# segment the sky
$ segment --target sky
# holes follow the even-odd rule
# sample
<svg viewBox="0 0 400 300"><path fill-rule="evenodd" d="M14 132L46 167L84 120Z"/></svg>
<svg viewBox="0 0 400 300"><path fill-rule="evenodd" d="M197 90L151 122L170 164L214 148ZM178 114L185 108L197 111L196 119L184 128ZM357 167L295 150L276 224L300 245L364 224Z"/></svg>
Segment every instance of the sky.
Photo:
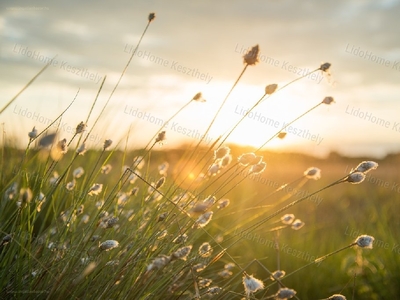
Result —
<svg viewBox="0 0 400 300"><path fill-rule="evenodd" d="M262 102L228 137L227 142L258 148L284 126L329 96L334 97L335 104L320 105L285 129L288 135L283 139L274 138L264 146L265 150L296 151L319 156L335 151L346 155L380 157L400 151L400 5L400 1L389 0L375 1L350 0L326 1L273 0L263 1L177 1L31 1L2 1L0 5L0 105L2 109L52 57L54 62L0 115L3 139L14 139L21 148L28 143L28 133L35 126L40 132L76 98L60 121L59 138L71 138L78 123L85 121L104 79L104 83L88 123L89 130L105 104L132 54L148 22L148 14L154 12L157 16L150 24L116 91L111 98L102 116L91 133L88 147L101 147L105 139L112 139L119 148L141 148L164 126L167 138L163 147L177 147L183 143L194 144L207 132L203 142L209 145L220 135L229 131L263 94L266 85L275 84L281 87L327 62L331 63L330 76L319 71L292 83ZM247 68L230 95L210 130L205 131L244 67L243 55L256 44L260 47L259 64ZM167 125L167 120L190 101L200 91L207 102L192 101Z"/></svg>

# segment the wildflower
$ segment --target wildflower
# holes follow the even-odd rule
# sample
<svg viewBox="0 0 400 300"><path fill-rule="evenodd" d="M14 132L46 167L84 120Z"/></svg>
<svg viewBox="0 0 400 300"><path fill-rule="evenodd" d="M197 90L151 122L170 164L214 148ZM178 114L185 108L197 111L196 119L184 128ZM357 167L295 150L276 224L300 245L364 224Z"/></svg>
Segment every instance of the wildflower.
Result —
<svg viewBox="0 0 400 300"><path fill-rule="evenodd" d="M119 246L119 243L115 240L107 240L105 241L99 245L100 250L107 251L108 251L115 248Z"/></svg>
<svg viewBox="0 0 400 300"><path fill-rule="evenodd" d="M372 249L373 247L374 237L366 235L362 235L356 238L355 242L357 245L358 246L362 248Z"/></svg>
<svg viewBox="0 0 400 300"><path fill-rule="evenodd" d="M266 167L266 163L264 162L260 162L262 163L259 163L255 165L254 165L250 168L249 173L254 174L258 174L262 173L265 169Z"/></svg>
<svg viewBox="0 0 400 300"><path fill-rule="evenodd" d="M82 121L77 125L76 129L75 134L80 134L86 129L87 125Z"/></svg>
<svg viewBox="0 0 400 300"><path fill-rule="evenodd" d="M76 153L77 151L78 155L84 155L84 154L87 150L85 142L83 142L77 150Z"/></svg>
<svg viewBox="0 0 400 300"><path fill-rule="evenodd" d="M223 168L230 164L232 160L232 155L227 155L223 157L221 161L221 167Z"/></svg>
<svg viewBox="0 0 400 300"><path fill-rule="evenodd" d="M292 224L293 220L294 222L295 216L292 214L285 214L285 215L281 217L281 219L282 223L287 225Z"/></svg>
<svg viewBox="0 0 400 300"><path fill-rule="evenodd" d="M362 182L363 182L366 177L366 175L364 173L360 172L354 172L356 173L352 173L344 180L352 184L358 184Z"/></svg>
<svg viewBox="0 0 400 300"><path fill-rule="evenodd" d="M281 270L277 270L273 272L270 278L271 278L271 280L275 281L276 279L280 279L284 277L286 273L284 272L286 271Z"/></svg>
<svg viewBox="0 0 400 300"><path fill-rule="evenodd" d="M199 272L203 271L207 266L207 265L203 263L199 263L197 264L192 267L193 271L198 273Z"/></svg>
<svg viewBox="0 0 400 300"><path fill-rule="evenodd" d="M250 164L256 159L256 155L253 153L246 153L239 156L238 160L240 165L246 166Z"/></svg>
<svg viewBox="0 0 400 300"><path fill-rule="evenodd" d="M317 180L321 178L321 170L319 168L313 167L309 167L304 173L304 177L305 175L308 179L312 179Z"/></svg>
<svg viewBox="0 0 400 300"><path fill-rule="evenodd" d="M230 271L226 269L223 270L219 272L218 273L219 276L225 279L230 277L233 273Z"/></svg>
<svg viewBox="0 0 400 300"><path fill-rule="evenodd" d="M166 177L165 179L165 177L161 177L157 182L155 185L155 189L159 189L160 188L164 185Z"/></svg>
<svg viewBox="0 0 400 300"><path fill-rule="evenodd" d="M155 143L161 142L159 143L163 144L162 143L166 138L166 131L161 131L158 135L155 141Z"/></svg>
<svg viewBox="0 0 400 300"><path fill-rule="evenodd" d="M171 256L171 260L179 259L186 260L188 255L190 254L192 247L192 245L188 245L190 246L185 246L178 249L174 252L173 252Z"/></svg>
<svg viewBox="0 0 400 300"><path fill-rule="evenodd" d="M292 229L297 230L301 229L301 228L306 224L299 219L296 219L291 225Z"/></svg>
<svg viewBox="0 0 400 300"><path fill-rule="evenodd" d="M222 199L218 201L218 203L217 208L220 209L227 207L230 204L230 200L228 199Z"/></svg>
<svg viewBox="0 0 400 300"><path fill-rule="evenodd" d="M340 294L335 294L331 296L326 300L346 300L346 297Z"/></svg>
<svg viewBox="0 0 400 300"><path fill-rule="evenodd" d="M292 289L286 288L280 288L276 294L276 296L275 294L276 299L289 299L293 297L296 293L296 291Z"/></svg>
<svg viewBox="0 0 400 300"><path fill-rule="evenodd" d="M198 102L206 102L206 101L203 97L201 92L198 93L191 99Z"/></svg>
<svg viewBox="0 0 400 300"><path fill-rule="evenodd" d="M84 173L84 169L81 167L76 168L73 172L73 177L76 178L80 178Z"/></svg>
<svg viewBox="0 0 400 300"><path fill-rule="evenodd" d="M225 156L230 154L230 148L228 147L221 147L214 151L214 159L219 159L224 157Z"/></svg>
<svg viewBox="0 0 400 300"><path fill-rule="evenodd" d="M103 174L107 174L111 171L112 167L112 165L108 164L101 167L101 173Z"/></svg>
<svg viewBox="0 0 400 300"><path fill-rule="evenodd" d="M357 166L355 170L352 170L352 172L361 172L365 174L372 170L374 170L378 167L378 163L377 163L373 161L363 161Z"/></svg>
<svg viewBox="0 0 400 300"><path fill-rule="evenodd" d="M216 286L212 287L211 287L207 290L207 294L212 295L216 295L220 292L221 292L222 289L220 287Z"/></svg>
<svg viewBox="0 0 400 300"><path fill-rule="evenodd" d="M193 226L195 228L203 227L207 225L211 220L213 213L214 212L210 211L203 214L198 218Z"/></svg>
<svg viewBox="0 0 400 300"><path fill-rule="evenodd" d="M155 19L155 13L150 13L148 16L148 21L151 22Z"/></svg>
<svg viewBox="0 0 400 300"><path fill-rule="evenodd" d="M67 183L66 185L66 189L70 191L74 189L75 185L75 180L73 179L72 181Z"/></svg>
<svg viewBox="0 0 400 300"><path fill-rule="evenodd" d="M282 139L286 137L287 133L285 132L279 132L277 137L280 139Z"/></svg>
<svg viewBox="0 0 400 300"><path fill-rule="evenodd" d="M100 184L96 183L89 189L88 193L90 196L94 195L98 195L102 190L103 184Z"/></svg>
<svg viewBox="0 0 400 300"><path fill-rule="evenodd" d="M259 290L264 288L264 285L262 281L253 277L252 275L247 275L249 274L244 273L243 279L243 283L247 297L249 297L250 293L253 293Z"/></svg>
<svg viewBox="0 0 400 300"><path fill-rule="evenodd" d="M265 89L265 94L269 95L273 94L276 90L278 86L277 84L269 84L271 85L267 85Z"/></svg>
<svg viewBox="0 0 400 300"><path fill-rule="evenodd" d="M154 270L158 270L163 268L164 267L171 261L171 257L169 256L164 255L160 255L151 262L147 267L147 272Z"/></svg>
<svg viewBox="0 0 400 300"><path fill-rule="evenodd" d="M187 234L182 234L178 236L173 240L173 243L178 244L182 244L186 242L188 238Z"/></svg>
<svg viewBox="0 0 400 300"><path fill-rule="evenodd" d="M212 280L210 279L204 278L200 278L199 276L199 279L198 284L199 288L204 288L208 286L212 283Z"/></svg>
<svg viewBox="0 0 400 300"><path fill-rule="evenodd" d="M205 242L200 246L198 251L200 256L203 257L203 258L208 257L212 254L213 250L211 246L208 242Z"/></svg>
<svg viewBox="0 0 400 300"><path fill-rule="evenodd" d="M111 146L112 142L112 140L111 139L107 139L106 141L105 139L103 146L103 150L105 150L109 147Z"/></svg>
<svg viewBox="0 0 400 300"><path fill-rule="evenodd" d="M328 71L331 66L331 64L327 62L322 64L321 65L319 69L324 72L328 72Z"/></svg>
<svg viewBox="0 0 400 300"><path fill-rule="evenodd" d="M169 167L169 163L167 162L165 162L163 163L158 166L158 170L160 175L165 176L167 173Z"/></svg>
<svg viewBox="0 0 400 300"><path fill-rule="evenodd" d="M327 96L329 97L325 97L322 102L323 103L329 105L330 105L330 104L335 102L333 97Z"/></svg>
<svg viewBox="0 0 400 300"><path fill-rule="evenodd" d="M255 45L257 46L253 46L251 50L250 50L243 56L244 60L244 63L248 65L256 65L259 61L258 57L259 53L259 45Z"/></svg>
<svg viewBox="0 0 400 300"><path fill-rule="evenodd" d="M32 131L28 133L29 138L32 139L36 138L38 133L36 128L34 126L32 130Z"/></svg>

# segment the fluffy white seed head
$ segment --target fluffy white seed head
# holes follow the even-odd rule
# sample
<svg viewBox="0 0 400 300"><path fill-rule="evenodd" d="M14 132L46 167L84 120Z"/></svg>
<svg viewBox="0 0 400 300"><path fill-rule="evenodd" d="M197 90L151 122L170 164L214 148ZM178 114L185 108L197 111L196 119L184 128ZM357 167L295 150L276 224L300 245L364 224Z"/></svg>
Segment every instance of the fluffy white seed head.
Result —
<svg viewBox="0 0 400 300"><path fill-rule="evenodd" d="M344 180L352 184L358 184L364 181L366 177L366 175L364 173L360 172L354 172L356 173L352 173Z"/></svg>
<svg viewBox="0 0 400 300"><path fill-rule="evenodd" d="M299 219L297 219L291 224L291 228L295 230L298 230L302 228L302 227L306 224Z"/></svg>
<svg viewBox="0 0 400 300"><path fill-rule="evenodd" d="M211 256L213 250L211 246L208 242L204 242L199 248L198 252L200 256L204 258L207 257Z"/></svg>
<svg viewBox="0 0 400 300"><path fill-rule="evenodd" d="M317 180L321 178L321 170L319 168L313 167L309 167L304 173L304 174L307 178Z"/></svg>
<svg viewBox="0 0 400 300"><path fill-rule="evenodd" d="M76 179L81 177L84 173L84 169L81 167L76 168L73 172L73 177L76 178Z"/></svg>
<svg viewBox="0 0 400 300"><path fill-rule="evenodd" d="M230 154L230 148L225 146L225 147L218 148L218 149L214 151L214 159L220 159L224 157L225 156Z"/></svg>
<svg viewBox="0 0 400 300"><path fill-rule="evenodd" d="M253 153L246 153L244 154L243 154L238 157L238 161L240 165L246 166L253 163L253 162L256 158L256 155Z"/></svg>
<svg viewBox="0 0 400 300"><path fill-rule="evenodd" d="M171 257L166 255L160 255L151 262L147 267L147 271L158 270L163 268L171 261Z"/></svg>
<svg viewBox="0 0 400 300"><path fill-rule="evenodd" d="M103 146L103 150L105 150L109 147L111 146L112 142L112 140L111 139L107 139L106 141L105 139Z"/></svg>
<svg viewBox="0 0 400 300"><path fill-rule="evenodd" d="M87 151L86 144L84 141L77 150L76 153L77 151L78 155L85 155L83 154Z"/></svg>
<svg viewBox="0 0 400 300"><path fill-rule="evenodd" d="M166 131L161 131L158 135L155 141L155 143L161 142L159 143L162 143L165 139L166 141Z"/></svg>
<svg viewBox="0 0 400 300"><path fill-rule="evenodd" d="M294 214L285 214L285 215L281 217L281 219L282 223L288 225L292 224L292 222L293 222L295 218Z"/></svg>
<svg viewBox="0 0 400 300"><path fill-rule="evenodd" d="M275 281L276 279L280 279L284 277L286 273L285 271L281 270L277 270L275 271L274 271L270 277L271 280Z"/></svg>
<svg viewBox="0 0 400 300"><path fill-rule="evenodd" d="M365 174L372 170L373 170L377 169L378 165L379 164L373 161L363 161L357 166L355 170L353 170L351 171L361 172Z"/></svg>
<svg viewBox="0 0 400 300"><path fill-rule="evenodd" d="M346 300L346 297L340 294L335 294L331 296L327 299L330 300Z"/></svg>
<svg viewBox="0 0 400 300"><path fill-rule="evenodd" d="M275 296L277 300L278 299L282 299L281 300L285 299L289 299L293 297L296 293L296 291L292 289L286 288L280 288Z"/></svg>
<svg viewBox="0 0 400 300"><path fill-rule="evenodd" d="M28 133L29 138L32 139L36 138L38 133L37 129L34 127L33 127L32 131Z"/></svg>
<svg viewBox="0 0 400 300"><path fill-rule="evenodd" d="M374 237L367 235L362 235L356 238L355 242L357 245L358 246L362 248L372 249L373 247Z"/></svg>
<svg viewBox="0 0 400 300"><path fill-rule="evenodd" d="M84 124L82 120L77 126L76 129L75 134L80 134L85 131L85 130L87 126L85 123Z"/></svg>
<svg viewBox="0 0 400 300"><path fill-rule="evenodd" d="M172 260L179 259L186 261L187 258L191 251L192 247L192 245L188 245L190 246L185 246L180 248L174 252L172 253L171 258Z"/></svg>
<svg viewBox="0 0 400 300"><path fill-rule="evenodd" d="M254 174L258 174L262 173L265 169L266 167L266 163L264 162L260 162L262 163L259 163L255 165L254 165L250 168L249 173Z"/></svg>
<svg viewBox="0 0 400 300"><path fill-rule="evenodd" d="M118 241L114 240L107 240L103 242L99 245L100 250L104 251L108 251L115 248L119 246L119 245Z"/></svg>
<svg viewBox="0 0 400 300"><path fill-rule="evenodd" d="M193 226L195 228L200 228L204 227L211 221L213 213L214 212L210 211L203 214L198 218Z"/></svg>
<svg viewBox="0 0 400 300"><path fill-rule="evenodd" d="M230 200L228 199L222 199L220 200L219 200L217 205L217 209L221 209L226 207L230 204Z"/></svg>
<svg viewBox="0 0 400 300"><path fill-rule="evenodd" d="M264 288L264 285L262 281L253 277L252 275L249 275L245 273L243 277L243 283L246 295L247 295L248 298L250 294L255 292Z"/></svg>
<svg viewBox="0 0 400 300"><path fill-rule="evenodd" d="M96 195L100 194L102 190L103 184L101 184L95 183L89 190L88 195L93 196L91 195Z"/></svg>

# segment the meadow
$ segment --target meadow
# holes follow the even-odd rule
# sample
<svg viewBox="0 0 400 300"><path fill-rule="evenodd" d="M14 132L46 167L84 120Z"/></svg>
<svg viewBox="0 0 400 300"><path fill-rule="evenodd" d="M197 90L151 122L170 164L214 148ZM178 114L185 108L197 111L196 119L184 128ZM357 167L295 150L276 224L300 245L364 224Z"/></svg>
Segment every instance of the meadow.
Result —
<svg viewBox="0 0 400 300"><path fill-rule="evenodd" d="M296 153L281 153L262 150L272 138L285 138L285 126L257 149L226 144L226 140L251 110L229 130L207 147L199 142L166 150L161 147L168 137L162 126L142 149L121 150L118 141L106 140L102 149L88 149L85 144L93 129L102 119L108 101L89 129L86 121L94 117L90 109L87 120L76 125L75 133L69 141L54 129L69 107L46 128L27 132L25 149L18 149L11 140L4 139L1 150L0 205L0 299L308 299L396 299L400 292L400 254L399 227L400 174L397 168L400 161L400 154L394 154L373 162L369 157L349 158L333 153L323 159ZM244 68L224 100L204 135L208 132L246 69L258 63L258 45L243 56ZM306 75L282 86L273 83L266 86L264 94L252 108ZM320 105L333 105L334 99L329 96L292 121L289 126ZM124 75L150 24L156 16L149 14L147 26L120 78ZM198 93L169 119L173 120L192 101L203 102L202 95ZM324 63L309 74L318 72L329 77L330 63ZM16 99L18 94L3 108L2 112ZM118 86L118 81L109 100Z"/></svg>

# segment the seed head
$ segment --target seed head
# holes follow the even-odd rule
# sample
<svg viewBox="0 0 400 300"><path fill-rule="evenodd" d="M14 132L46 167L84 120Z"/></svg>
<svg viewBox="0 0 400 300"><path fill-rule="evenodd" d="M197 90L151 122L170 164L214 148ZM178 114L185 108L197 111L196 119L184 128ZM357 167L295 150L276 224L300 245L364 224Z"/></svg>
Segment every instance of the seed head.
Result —
<svg viewBox="0 0 400 300"><path fill-rule="evenodd" d="M265 169L266 167L266 163L264 162L260 162L262 163L259 163L255 165L254 165L250 168L249 173L254 174L258 174L262 173Z"/></svg>
<svg viewBox="0 0 400 300"><path fill-rule="evenodd" d="M246 153L239 156L238 161L240 165L246 166L252 163L256 159L256 155L253 153Z"/></svg>
<svg viewBox="0 0 400 300"><path fill-rule="evenodd" d="M228 199L222 199L218 201L218 203L217 208L220 209L227 207L230 204L230 200Z"/></svg>
<svg viewBox="0 0 400 300"><path fill-rule="evenodd" d="M300 229L306 224L299 219L296 219L292 224L291 226L293 228L291 229L298 230Z"/></svg>
<svg viewBox="0 0 400 300"><path fill-rule="evenodd" d="M292 214L285 214L285 215L281 217L281 219L282 223L288 225L292 224L293 220L294 222L295 216Z"/></svg>
<svg viewBox="0 0 400 300"><path fill-rule="evenodd" d="M0 245L2 246L7 244L12 241L12 236L9 234L8 234L4 236Z"/></svg>
<svg viewBox="0 0 400 300"><path fill-rule="evenodd" d="M159 189L160 188L164 185L166 177L165 179L165 177L161 177L156 183L155 185L155 189Z"/></svg>
<svg viewBox="0 0 400 300"><path fill-rule="evenodd" d="M108 164L101 167L101 173L103 174L107 174L111 171L112 167L112 165Z"/></svg>
<svg viewBox="0 0 400 300"><path fill-rule="evenodd" d="M230 164L232 160L232 155L227 155L223 157L221 161L221 167L223 168Z"/></svg>
<svg viewBox="0 0 400 300"><path fill-rule="evenodd" d="M210 279L204 278L200 278L199 276L199 280L198 282L199 288L204 288L209 286L212 282L212 280Z"/></svg>
<svg viewBox="0 0 400 300"><path fill-rule="evenodd" d="M226 279L227 278L228 278L234 273L226 269L225 269L219 272L218 273L219 276Z"/></svg>
<svg viewBox="0 0 400 300"><path fill-rule="evenodd" d="M105 241L99 245L100 250L107 251L108 251L115 248L119 246L119 243L115 240L107 240Z"/></svg>
<svg viewBox="0 0 400 300"><path fill-rule="evenodd" d="M112 140L111 139L107 139L106 141L105 139L103 146L103 150L105 150L109 147L111 146L112 142Z"/></svg>
<svg viewBox="0 0 400 300"><path fill-rule="evenodd" d="M76 181L73 179L72 181L67 183L66 185L66 189L69 191L73 190L75 186Z"/></svg>
<svg viewBox="0 0 400 300"><path fill-rule="evenodd" d="M211 221L213 213L214 212L210 211L203 214L198 218L193 226L195 228L200 228L204 227Z"/></svg>
<svg viewBox="0 0 400 300"><path fill-rule="evenodd" d="M152 263L148 265L147 270L148 272L154 270L158 270L163 268L171 261L171 257L169 256L164 255L160 255L152 261Z"/></svg>
<svg viewBox="0 0 400 300"><path fill-rule="evenodd" d="M322 102L323 103L329 105L330 105L330 104L335 102L333 97L327 96L329 97L325 97Z"/></svg>
<svg viewBox="0 0 400 300"><path fill-rule="evenodd" d="M225 146L225 147L218 148L218 149L214 151L214 159L220 159L230 154L230 148Z"/></svg>
<svg viewBox="0 0 400 300"><path fill-rule="evenodd" d="M331 64L327 62L322 64L321 63L320 69L321 71L326 72L328 71L331 66Z"/></svg>
<svg viewBox="0 0 400 300"><path fill-rule="evenodd" d="M296 293L296 291L292 289L286 288L280 288L275 296L277 300L278 299L283 299L283 300L292 298Z"/></svg>
<svg viewBox="0 0 400 300"><path fill-rule="evenodd" d="M259 290L264 288L264 285L262 281L253 277L252 275L247 275L249 274L244 273L243 279L243 283L246 295L249 297L250 293L253 293Z"/></svg>
<svg viewBox="0 0 400 300"><path fill-rule="evenodd" d="M75 134L81 134L86 129L87 125L82 121L77 125L76 129Z"/></svg>
<svg viewBox="0 0 400 300"><path fill-rule="evenodd" d="M166 131L161 131L158 135L155 141L155 143L161 142L159 143L163 144L162 143L166 138Z"/></svg>
<svg viewBox="0 0 400 300"><path fill-rule="evenodd" d="M111 228L113 227L118 223L119 219L118 217L112 217L108 219L105 224L105 228Z"/></svg>
<svg viewBox="0 0 400 300"><path fill-rule="evenodd" d="M206 102L206 101L203 97L201 92L198 93L191 99L198 102Z"/></svg>
<svg viewBox="0 0 400 300"><path fill-rule="evenodd" d="M76 168L73 172L73 177L76 178L80 178L84 173L84 169L81 167Z"/></svg>
<svg viewBox="0 0 400 300"><path fill-rule="evenodd" d="M224 265L224 269L231 270L235 267L235 264L231 263L228 263Z"/></svg>
<svg viewBox="0 0 400 300"><path fill-rule="evenodd" d="M366 177L366 175L364 173L360 172L354 172L356 173L352 173L344 180L352 184L358 184L364 181Z"/></svg>
<svg viewBox="0 0 400 300"><path fill-rule="evenodd" d="M38 133L36 128L34 126L32 130L32 131L28 133L29 138L32 139L36 138L37 137L37 133Z"/></svg>
<svg viewBox="0 0 400 300"><path fill-rule="evenodd" d="M327 299L330 300L346 300L346 297L340 294L335 294L331 296Z"/></svg>
<svg viewBox="0 0 400 300"><path fill-rule="evenodd" d="M280 139L284 139L286 137L287 133L285 132L279 132L278 136L276 136Z"/></svg>
<svg viewBox="0 0 400 300"><path fill-rule="evenodd" d="M206 266L207 268L207 265L203 263L199 263L195 265L194 264L192 268L193 270L193 271L197 273L202 271L205 270Z"/></svg>
<svg viewBox="0 0 400 300"><path fill-rule="evenodd" d="M251 50L250 50L243 56L244 60L244 63L248 65L256 65L259 61L258 57L259 53L259 45L255 45L257 46L253 46Z"/></svg>
<svg viewBox="0 0 400 300"><path fill-rule="evenodd" d="M355 242L359 247L363 248L372 249L373 247L374 237L366 235L362 235L356 238Z"/></svg>
<svg viewBox="0 0 400 300"><path fill-rule="evenodd" d="M278 85L276 84L269 84L271 85L267 85L265 89L265 94L270 95L274 93L278 87Z"/></svg>
<svg viewBox="0 0 400 300"><path fill-rule="evenodd" d="M95 183L89 190L88 194L91 196L93 195L97 195L101 193L103 185L104 184L101 184Z"/></svg>
<svg viewBox="0 0 400 300"><path fill-rule="evenodd" d="M213 286L215 287L211 287L207 290L207 294L212 296L213 295L217 295L220 291L221 293L222 288L221 288L217 286Z"/></svg>
<svg viewBox="0 0 400 300"><path fill-rule="evenodd" d="M68 150L67 141L65 138L61 140L58 143L58 148L60 152L60 153L64 154L67 153Z"/></svg>
<svg viewBox="0 0 400 300"><path fill-rule="evenodd" d="M165 162L163 163L158 166L158 170L160 175L165 176L167 173L169 167L169 163L167 162Z"/></svg>
<svg viewBox="0 0 400 300"><path fill-rule="evenodd" d="M84 141L77 150L76 153L77 151L78 155L85 155L83 154L87 151L86 144Z"/></svg>
<svg viewBox="0 0 400 300"><path fill-rule="evenodd" d="M151 22L155 19L155 13L150 13L148 16L148 21Z"/></svg>
<svg viewBox="0 0 400 300"><path fill-rule="evenodd" d="M351 171L361 172L365 174L372 170L373 170L377 169L378 165L379 164L373 161L363 161L357 166L355 170L353 170Z"/></svg>
<svg viewBox="0 0 400 300"><path fill-rule="evenodd" d="M213 176L217 175L220 171L221 165L220 166L220 161L215 163L214 163L210 166L208 170L208 174L210 177Z"/></svg>
<svg viewBox="0 0 400 300"><path fill-rule="evenodd" d="M304 173L304 174L308 179L312 179L317 180L321 178L321 170L319 168L313 167L309 167Z"/></svg>
<svg viewBox="0 0 400 300"><path fill-rule="evenodd" d="M204 258L207 257L211 256L213 250L211 246L208 242L205 242L200 246L198 251L200 256Z"/></svg>
<svg viewBox="0 0 400 300"><path fill-rule="evenodd" d="M178 244L182 244L186 242L188 238L187 234L182 234L178 236L173 240L173 243Z"/></svg>
<svg viewBox="0 0 400 300"><path fill-rule="evenodd" d="M32 192L30 188L23 188L25 189L21 189L20 193L21 201L23 204L28 203L32 200Z"/></svg>
<svg viewBox="0 0 400 300"><path fill-rule="evenodd" d="M271 278L271 280L275 281L276 279L280 279L284 277L286 273L284 272L286 271L281 270L277 270L273 272L270 278Z"/></svg>
<svg viewBox="0 0 400 300"><path fill-rule="evenodd" d="M180 259L186 261L187 257L190 253L192 248L192 245L188 245L190 246L185 246L180 248L174 252L173 252L171 256L171 260Z"/></svg>

